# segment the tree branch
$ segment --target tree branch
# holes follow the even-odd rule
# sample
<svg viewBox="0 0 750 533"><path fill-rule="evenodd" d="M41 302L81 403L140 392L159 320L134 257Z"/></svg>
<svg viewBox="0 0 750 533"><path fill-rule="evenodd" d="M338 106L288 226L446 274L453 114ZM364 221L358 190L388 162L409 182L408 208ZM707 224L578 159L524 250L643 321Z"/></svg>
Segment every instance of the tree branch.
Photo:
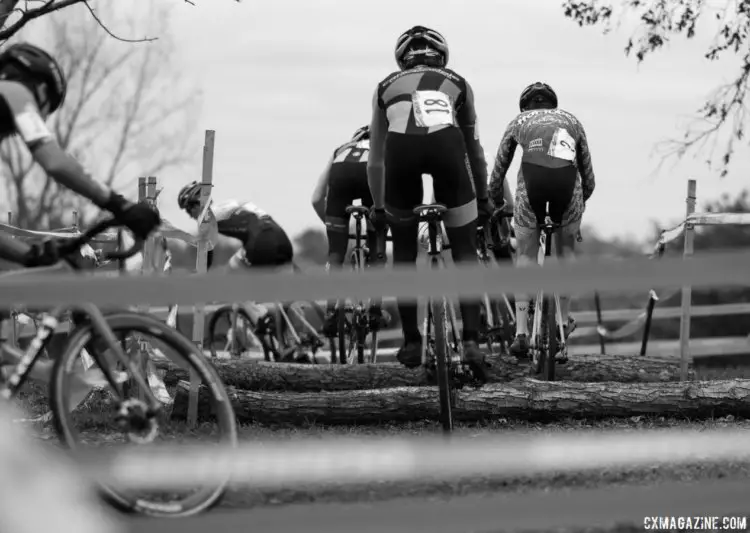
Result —
<svg viewBox="0 0 750 533"><path fill-rule="evenodd" d="M24 10L20 18L4 30L0 30L0 41L4 41L8 39L24 27L30 21L47 14L60 10L78 3L84 2L86 0L61 0L57 2L54 0L46 0L43 5L35 9Z"/></svg>
<svg viewBox="0 0 750 533"><path fill-rule="evenodd" d="M133 43L154 41L159 38L152 38L130 39L120 37L111 32L107 26L103 22L99 17L91 6L88 0L83 0L83 2L92 17L103 30L111 37L117 40L125 42Z"/></svg>
<svg viewBox="0 0 750 533"><path fill-rule="evenodd" d="M728 128L730 136L720 160L722 178L728 174L736 142L744 140L748 111L745 104L750 78L750 54L747 49L750 32L750 0L729 0L720 8L710 6L703 0L623 0L622 5L623 15L629 11L638 16L639 25L634 35L629 39L625 48L626 55L634 54L639 64L648 55L662 48L673 35L684 35L688 40L695 36L697 22L701 16L712 13L720 25L713 42L704 56L709 61L717 60L724 53L742 54L740 70L734 81L721 86L709 96L704 104L697 111L697 118L687 127L682 139L671 139L657 144L657 151L662 152L662 160L674 156L681 158L690 151L699 153L705 149L710 140L714 143L706 162L711 166L715 145L722 130ZM572 19L581 26L601 25L608 32L612 24L614 9L611 3L604 4L596 0L565 0L563 7L565 16Z"/></svg>

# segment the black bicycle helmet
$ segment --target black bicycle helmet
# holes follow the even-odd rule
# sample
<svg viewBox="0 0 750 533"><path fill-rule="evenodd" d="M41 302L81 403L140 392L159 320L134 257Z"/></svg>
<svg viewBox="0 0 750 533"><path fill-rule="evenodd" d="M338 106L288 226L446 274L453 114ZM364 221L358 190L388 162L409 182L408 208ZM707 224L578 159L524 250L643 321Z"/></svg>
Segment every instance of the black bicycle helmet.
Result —
<svg viewBox="0 0 750 533"><path fill-rule="evenodd" d="M437 31L421 26L414 26L402 34L397 41L394 53L396 61L400 69L404 70L420 63L429 64L435 62L434 66L444 67L447 66L449 57L449 50L447 42L443 36ZM424 51L414 52L410 50L410 46L414 40L424 41L432 51Z"/></svg>
<svg viewBox="0 0 750 533"><path fill-rule="evenodd" d="M538 98L542 98L552 104L553 108L557 108L558 104L557 96L555 92L548 84L541 82L536 82L526 87L523 91L519 99L519 107L522 112L527 110L530 103Z"/></svg>
<svg viewBox="0 0 750 533"><path fill-rule="evenodd" d="M67 86L64 74L61 67L51 55L37 46L27 43L17 43L9 46L0 53L0 79L14 79L19 76L21 81L29 81L34 84L43 83L46 87L46 101L40 101L41 96L37 91L33 91L35 98L40 109L48 104L50 114L57 110L65 100Z"/></svg>

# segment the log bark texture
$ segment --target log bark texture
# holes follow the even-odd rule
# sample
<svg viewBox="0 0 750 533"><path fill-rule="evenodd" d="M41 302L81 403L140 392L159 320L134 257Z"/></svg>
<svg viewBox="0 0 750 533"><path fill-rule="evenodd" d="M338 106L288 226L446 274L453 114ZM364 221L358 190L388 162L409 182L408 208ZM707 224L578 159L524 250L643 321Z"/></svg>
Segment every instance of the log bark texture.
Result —
<svg viewBox="0 0 750 533"><path fill-rule="evenodd" d="M624 417L643 415L682 416L687 417L750 416L750 380L624 384L612 382L593 383L549 382L528 379L511 383L487 385L480 390L460 390L453 416L459 421L475 421L508 418L530 420L550 420L573 417L581 418ZM438 419L438 395L436 387L406 387L384 390L290 393L240 390L230 387L229 392L239 423L278 423L296 424L304 422L347 425ZM181 419L187 411L188 382L179 381L172 414ZM211 410L203 390L199 398L199 418L206 421Z"/></svg>
<svg viewBox="0 0 750 533"><path fill-rule="evenodd" d="M411 370L396 363L385 363L361 365L307 365L259 362L245 359L225 360L210 359L225 384L242 390L304 392L366 390L399 387L413 387L429 385L425 372L422 368ZM558 366L557 375L560 381L587 382L602 382L615 381L625 383L669 382L679 380L679 361L658 360L635 356L591 356L587 357L572 357L566 365ZM520 363L510 356L491 360L491 382L503 383L526 379L529 375L528 363ZM157 367L166 371L165 381L168 385L180 380L189 380L188 371L165 361L156 361Z"/></svg>

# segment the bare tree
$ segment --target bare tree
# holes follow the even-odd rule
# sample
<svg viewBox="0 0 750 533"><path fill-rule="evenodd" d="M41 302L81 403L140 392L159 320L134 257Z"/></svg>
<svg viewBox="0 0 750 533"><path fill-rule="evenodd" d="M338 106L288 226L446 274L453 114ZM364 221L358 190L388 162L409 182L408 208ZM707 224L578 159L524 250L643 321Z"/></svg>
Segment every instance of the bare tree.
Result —
<svg viewBox="0 0 750 533"><path fill-rule="evenodd" d="M200 95L175 67L168 26L168 10L159 6L159 0L154 0L151 13L144 14L161 38L155 43L129 44L110 38L109 33L91 19L84 6L46 17L39 27L67 76L69 85L65 105L48 121L62 148L79 158L95 178L126 193L135 191L130 182L139 176L154 175L167 168L185 164L197 151L189 144L191 125L198 115ZM0 160L9 208L14 211L16 224L27 229L70 224L70 211L76 209L82 214L91 215L90 205L81 198L60 187L37 167L20 139L11 137L0 146ZM107 18L118 26L143 27L143 20L116 18L111 11Z"/></svg>
<svg viewBox="0 0 750 533"><path fill-rule="evenodd" d="M0 0L0 29L0 41L5 41L20 31L31 21L77 4L85 5L93 19L105 29L108 28L97 15L90 0ZM186 4L195 5L192 0L184 0ZM14 20L6 28L5 23L10 19Z"/></svg>
<svg viewBox="0 0 750 533"><path fill-rule="evenodd" d="M639 63L648 55L660 49L675 36L683 36L689 40L696 35L696 27L701 17L715 19L717 28L714 40L704 54L705 58L713 61L726 54L736 54L741 58L740 67L733 81L719 86L697 111L697 117L688 126L682 138L665 141L658 146L664 158L675 156L680 158L693 149L698 154L710 145L707 161L709 165L713 162L717 142L723 132L729 133L729 138L719 159L722 178L726 175L737 141L744 141L747 115L748 82L750 78L750 50L747 45L750 32L750 0L721 0L709 2L705 0L621 0L616 7L612 2L596 0L565 0L563 6L565 15L581 25L603 25L605 35L625 15L636 16L640 23L635 33L630 37L625 48L626 55L634 55Z"/></svg>

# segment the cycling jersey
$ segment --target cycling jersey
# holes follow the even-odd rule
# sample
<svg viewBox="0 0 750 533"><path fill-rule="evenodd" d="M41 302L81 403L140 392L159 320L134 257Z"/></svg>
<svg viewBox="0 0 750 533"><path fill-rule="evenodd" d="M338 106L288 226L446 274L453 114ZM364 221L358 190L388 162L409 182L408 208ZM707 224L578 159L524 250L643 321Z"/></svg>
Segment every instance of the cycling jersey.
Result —
<svg viewBox="0 0 750 533"><path fill-rule="evenodd" d="M422 174L432 175L435 200L448 208L441 218L451 244L451 253L455 262L477 263L476 242L477 199L487 199L487 168L477 129L473 93L467 81L450 69L422 66L413 68L391 74L378 84L373 99L370 130L371 148L368 164L368 179L375 207L384 207L388 215L393 243L393 260L395 264L412 264L417 260L418 224L413 208L422 203L424 194ZM398 306L405 342L410 343L421 339L415 302L398 299ZM478 337L480 309L479 302L461 299L460 303L464 340L474 340Z"/></svg>
<svg viewBox="0 0 750 533"><path fill-rule="evenodd" d="M463 136L460 146L457 140L453 155L461 160L466 159L474 191L478 198L486 198L487 169L483 150L479 141L473 91L466 80L450 69L425 66L421 65L410 69L393 73L378 84L373 99L373 118L370 129L371 143L371 172L376 174L383 163L386 139L389 134L402 134L408 136L431 136L448 129L458 128Z"/></svg>
<svg viewBox="0 0 750 533"><path fill-rule="evenodd" d="M285 232L267 213L254 204L247 202L227 201L209 208L200 230L202 235L208 235L209 241L214 234L221 234L241 241L243 246L230 261L230 266L277 266L291 263L293 256L292 244Z"/></svg>
<svg viewBox="0 0 750 533"><path fill-rule="evenodd" d="M349 216L346 212L346 207L352 204L354 200L360 199L363 205L369 207L373 204L367 181L367 164L370 143L368 139L355 142L349 142L337 148L334 152L328 174L328 183L326 199L325 218L326 227L333 231L348 232L348 224Z"/></svg>
<svg viewBox="0 0 750 533"><path fill-rule="evenodd" d="M549 180L553 180L558 168L561 176L569 168L573 168L577 174L571 198L564 212L562 223L568 224L581 219L584 203L592 195L595 185L595 179L588 144L583 126L572 114L560 109L536 109L520 113L508 126L499 147L489 186L491 196L497 202L501 201L503 194L503 184L514 155L516 147L520 145L523 151L522 162L516 189L516 200L514 221L519 227L536 228L536 216L528 198L527 183L524 177L524 167L548 169ZM535 179L536 186L543 186L545 180Z"/></svg>

